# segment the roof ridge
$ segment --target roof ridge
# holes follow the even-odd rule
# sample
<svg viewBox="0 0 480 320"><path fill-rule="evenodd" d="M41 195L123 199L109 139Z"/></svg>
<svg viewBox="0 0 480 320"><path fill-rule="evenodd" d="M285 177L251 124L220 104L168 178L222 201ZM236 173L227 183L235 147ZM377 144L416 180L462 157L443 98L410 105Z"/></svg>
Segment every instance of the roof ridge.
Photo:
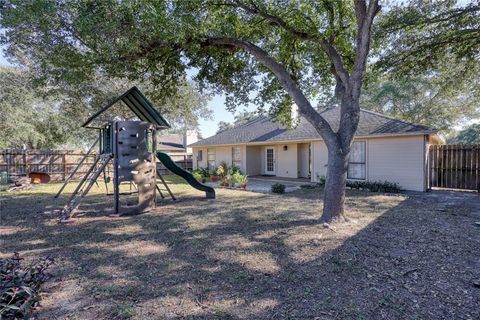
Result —
<svg viewBox="0 0 480 320"><path fill-rule="evenodd" d="M255 122L263 118L270 119L270 118L265 115L259 115L259 116L245 123L234 126L230 128L224 130L218 133L218 134L222 133L235 129L237 129Z"/></svg>
<svg viewBox="0 0 480 320"><path fill-rule="evenodd" d="M417 127L423 127L433 131L437 130L436 129L429 126L424 125L406 121L389 116L382 113L377 112L370 110L362 108L360 108L360 111L366 112L374 115L388 119L406 124ZM328 107L321 111L320 114L325 112L336 108L339 107L338 105L336 106Z"/></svg>
<svg viewBox="0 0 480 320"><path fill-rule="evenodd" d="M376 115L377 116L392 120L398 122L417 127L423 127L433 131L437 130L429 126L424 125L406 121L399 119L380 113L370 110L362 108L360 108L361 111Z"/></svg>

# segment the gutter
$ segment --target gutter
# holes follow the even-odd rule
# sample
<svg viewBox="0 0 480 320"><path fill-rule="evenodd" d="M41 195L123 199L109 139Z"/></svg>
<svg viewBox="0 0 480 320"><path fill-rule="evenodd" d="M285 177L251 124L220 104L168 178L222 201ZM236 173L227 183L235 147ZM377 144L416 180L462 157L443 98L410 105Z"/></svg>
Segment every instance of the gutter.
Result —
<svg viewBox="0 0 480 320"><path fill-rule="evenodd" d="M196 145L196 143L187 146L192 148L209 147L214 147L240 145L252 146L259 145L267 145L291 143L306 143L310 142L323 141L323 138L305 138L305 139L273 141L247 142L230 143L222 144L206 144ZM415 136L434 135L438 137L439 141L443 141L438 135L436 130L432 130L430 131L419 131L410 133L396 134L382 134L362 135L354 136L354 140L357 139L381 138L386 137L404 137Z"/></svg>

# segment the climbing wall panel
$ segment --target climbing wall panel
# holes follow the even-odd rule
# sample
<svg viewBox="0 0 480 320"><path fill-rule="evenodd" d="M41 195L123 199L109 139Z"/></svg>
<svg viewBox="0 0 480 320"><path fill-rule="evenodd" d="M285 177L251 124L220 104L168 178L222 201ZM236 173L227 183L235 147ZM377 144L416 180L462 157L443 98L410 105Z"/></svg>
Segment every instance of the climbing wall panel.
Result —
<svg viewBox="0 0 480 320"><path fill-rule="evenodd" d="M115 210L117 214L126 215L138 214L155 206L156 188L156 167L154 150L148 150L148 145L153 145L151 141L147 141L154 135L148 133L154 133L155 129L152 124L147 122L133 121L117 121L115 124L115 160L116 176L115 183L116 203ZM120 194L119 189L119 185L123 182L133 182L137 186L138 192L138 204L125 206L120 204L119 198Z"/></svg>

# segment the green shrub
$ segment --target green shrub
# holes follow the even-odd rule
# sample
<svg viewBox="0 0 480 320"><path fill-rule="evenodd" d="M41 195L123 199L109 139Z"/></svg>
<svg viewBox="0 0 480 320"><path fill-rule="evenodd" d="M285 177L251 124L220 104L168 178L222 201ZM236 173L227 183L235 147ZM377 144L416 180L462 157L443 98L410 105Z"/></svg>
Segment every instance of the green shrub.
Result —
<svg viewBox="0 0 480 320"><path fill-rule="evenodd" d="M317 180L318 180L317 184L320 186L325 186L326 181L326 177L323 175L319 175L317 172Z"/></svg>
<svg viewBox="0 0 480 320"><path fill-rule="evenodd" d="M374 192L397 193L401 191L400 186L396 183L385 181L347 181L347 187L353 189L362 190Z"/></svg>
<svg viewBox="0 0 480 320"><path fill-rule="evenodd" d="M238 183L242 184L246 184L248 181L248 176L246 175L240 175Z"/></svg>
<svg viewBox="0 0 480 320"><path fill-rule="evenodd" d="M198 169L194 170L192 172L193 177L198 181L202 181L203 177L201 173Z"/></svg>
<svg viewBox="0 0 480 320"><path fill-rule="evenodd" d="M46 271L50 266L54 262L52 258L43 258L28 265L22 266L22 259L16 252L12 258L0 259L0 319L30 319L33 311L40 300L40 294L41 285L51 277Z"/></svg>
<svg viewBox="0 0 480 320"><path fill-rule="evenodd" d="M228 171L231 175L238 173L239 174L243 174L240 168L236 166L231 166Z"/></svg>
<svg viewBox="0 0 480 320"><path fill-rule="evenodd" d="M223 180L228 173L229 169L229 168L226 162L222 161L218 167L216 172L219 177Z"/></svg>
<svg viewBox="0 0 480 320"><path fill-rule="evenodd" d="M218 166L217 168L213 168L209 171L209 175L212 176L218 176L217 172L218 170Z"/></svg>
<svg viewBox="0 0 480 320"><path fill-rule="evenodd" d="M210 176L210 170L207 168L200 168L198 169L203 178L209 178Z"/></svg>
<svg viewBox="0 0 480 320"><path fill-rule="evenodd" d="M285 190L286 186L283 184L279 183L275 183L271 185L271 190L273 193L282 194L286 191Z"/></svg>
<svg viewBox="0 0 480 320"><path fill-rule="evenodd" d="M239 172L235 172L230 175L230 182L233 184L240 183L240 181L242 177L242 176Z"/></svg>
<svg viewBox="0 0 480 320"><path fill-rule="evenodd" d="M228 175L230 183L231 184L242 184L247 183L248 179L246 175L242 175L241 172L242 171L237 171L233 173Z"/></svg>

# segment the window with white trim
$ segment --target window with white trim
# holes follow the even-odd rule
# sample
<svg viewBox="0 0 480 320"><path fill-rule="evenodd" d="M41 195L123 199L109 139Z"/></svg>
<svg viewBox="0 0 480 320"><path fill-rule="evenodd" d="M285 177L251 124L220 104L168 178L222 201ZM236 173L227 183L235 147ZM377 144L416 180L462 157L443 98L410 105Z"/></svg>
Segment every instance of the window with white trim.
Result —
<svg viewBox="0 0 480 320"><path fill-rule="evenodd" d="M241 165L241 149L239 146L236 146L232 147L232 165L238 167L242 166Z"/></svg>
<svg viewBox="0 0 480 320"><path fill-rule="evenodd" d="M215 149L213 148L208 148L207 151L207 164L209 169L214 169L215 167Z"/></svg>
<svg viewBox="0 0 480 320"><path fill-rule="evenodd" d="M366 180L366 141L356 141L352 143L349 157L349 161L347 175L348 179Z"/></svg>

